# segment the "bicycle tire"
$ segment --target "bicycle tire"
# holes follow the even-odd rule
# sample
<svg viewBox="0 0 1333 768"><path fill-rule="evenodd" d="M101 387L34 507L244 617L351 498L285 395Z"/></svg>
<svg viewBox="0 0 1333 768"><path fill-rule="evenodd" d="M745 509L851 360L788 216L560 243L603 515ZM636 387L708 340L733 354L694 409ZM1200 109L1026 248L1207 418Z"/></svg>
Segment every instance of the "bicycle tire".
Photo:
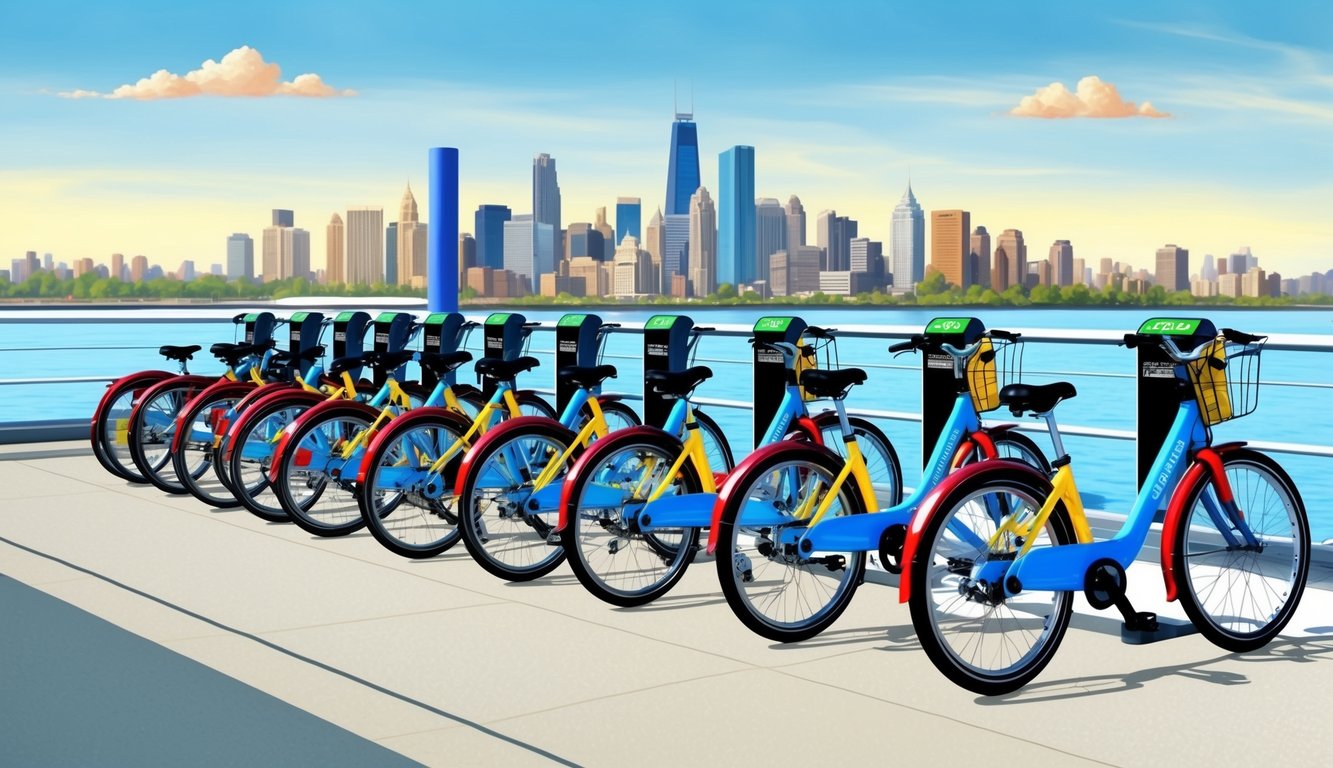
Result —
<svg viewBox="0 0 1333 768"><path fill-rule="evenodd" d="M529 482L542 468L527 462L527 456L519 456L525 463L518 485L483 490L480 486L481 479L494 477L499 481L513 483L501 466L504 459L513 457L514 445L525 436L545 445L542 455L534 458L540 463L554 451L563 451L574 443L576 435L554 420L547 423L535 423L513 434L506 440L484 446L470 462L474 469L464 478L458 506L459 526L467 550L482 568L496 577L513 582L530 581L550 573L565 560L566 554L558 539L552 542L555 524L526 513L525 505L531 493ZM576 447L565 467L566 472L572 467L580 452ZM510 450L510 457L496 457L502 449ZM502 524L506 534L503 539L496 539ZM526 453L541 446L537 445L521 449ZM494 497L483 497L484 490ZM526 558L526 563L515 562Z"/></svg>
<svg viewBox="0 0 1333 768"><path fill-rule="evenodd" d="M1247 525L1264 546L1260 551L1229 545L1200 499L1213 485L1212 473L1204 472L1187 492L1185 512L1174 532L1174 560L1172 567L1181 605L1201 634L1216 645L1233 652L1249 652L1264 646L1277 636L1294 615L1307 581L1310 562L1310 538L1305 506L1292 480L1277 462L1261 452L1242 448L1222 453L1222 461L1236 501ZM1262 589L1254 589L1254 574L1244 566L1258 566ZM1248 603L1254 608L1255 616L1241 616ZM1256 476L1241 481L1241 471L1253 472ZM1245 592L1237 598L1234 590L1243 583ZM1280 605L1274 605L1270 597L1280 598ZM1217 498L1215 493L1210 497L1214 506Z"/></svg>
<svg viewBox="0 0 1333 768"><path fill-rule="evenodd" d="M241 505L219 471L220 461L215 423L207 423L207 438L204 445L196 446L186 436L182 436L179 448L171 453L175 475L187 492L203 503L220 509L235 508ZM221 407L229 410L235 406L242 397L236 393L220 392L203 398L195 398L182 415L181 421L192 433L201 414ZM205 479L210 474L217 482L221 492Z"/></svg>
<svg viewBox="0 0 1333 768"><path fill-rule="evenodd" d="M164 381L146 391L132 414L128 429L129 452L135 466L145 479L160 490L173 495L183 495L188 492L176 477L170 450L171 440L180 411L191 398L212 382L191 377L180 377ZM151 454L145 447L150 445L155 446Z"/></svg>
<svg viewBox="0 0 1333 768"><path fill-rule="evenodd" d="M934 666L954 683L970 691L987 696L1002 695L1019 689L1038 675L1055 654L1069 626L1075 594L1069 591L1022 592L1010 597L995 596L1000 585L968 584L966 575L979 555L992 555L963 540L949 523L967 514L964 522L958 522L985 543L994 531L994 521L985 502L969 507L977 499L1002 495L1038 509L1052 491L1049 480L1029 472L1002 468L978 473L954 487L939 502L924 528L911 564L910 611L917 638ZM1043 532L1045 543L1036 546L1061 546L1076 542L1064 503L1056 505ZM977 656L988 647L997 652L1019 655L1018 660L995 669L983 666ZM959 648L943 636L942 619L943 608L958 612ZM1000 541L1006 553L1016 551L1018 543L1008 536ZM988 645L982 634L992 627L1002 638ZM961 656L971 648L973 654L971 662ZM1027 651L1021 649L1029 638L1035 638ZM1042 595L1049 595L1049 604L1044 602ZM936 606L936 595L944 604ZM1023 634L1011 638L1010 631ZM951 534L958 543L946 540ZM1023 606L1015 612L1013 603Z"/></svg>
<svg viewBox="0 0 1333 768"><path fill-rule="evenodd" d="M874 485L879 509L885 510L898 505L903 499L903 487L902 470L898 455L887 435L869 420L849 415L848 422L857 441ZM845 457L840 425L835 412L824 411L814 421L820 429L824 445L840 457ZM873 458L883 465L881 472L872 464ZM829 412L833 415L832 419L825 417Z"/></svg>
<svg viewBox="0 0 1333 768"><path fill-rule="evenodd" d="M647 604L666 594L680 581L698 551L699 528L682 528L675 534L665 534L677 539L672 546L663 541L663 533L643 534L624 524L624 502L617 506L599 507L585 506L579 502L594 483L611 486L610 474L626 473L625 465L616 462L617 458L631 452L654 453L658 466L671 467L683 449L682 442L664 432L647 433L636 430L633 434L611 435L598 441L590 450L597 453L589 456L579 472L565 481L571 484L568 493L573 505L561 534L563 546L572 570L585 589L603 601L623 608ZM685 462L678 476L678 495L703 493L702 483L692 462ZM632 492L650 492L641 484L642 475L632 477L627 474L613 482Z"/></svg>
<svg viewBox="0 0 1333 768"><path fill-rule="evenodd" d="M228 433L227 439L236 441L227 460L232 491L246 510L263 520L275 523L292 522L276 495L269 478L269 467L273 459L274 441L284 428L295 421L307 410L319 401L298 396L290 400L280 399L268 400L246 411ZM259 433L259 452L268 454L257 459L246 456L246 448ZM248 481L256 471L259 476Z"/></svg>
<svg viewBox="0 0 1333 768"><path fill-rule="evenodd" d="M733 452L723 430L712 417L696 408L694 412L694 418L698 424L705 442L705 448L708 453L711 465L715 473L725 475L735 468L736 464Z"/></svg>
<svg viewBox="0 0 1333 768"><path fill-rule="evenodd" d="M451 411L427 419L396 419L388 425L373 445L363 464L366 468L365 479L360 485L358 497L361 514L372 536L390 552L412 559L425 559L437 556L453 547L461 538L456 511L455 480L466 451L458 451L437 478L443 485L441 495L432 498L421 489L397 492L398 498L387 504L377 504L382 495L378 492L383 470L391 463L397 468L403 467L402 443L411 439L418 445L430 445L432 450L419 458L426 467L457 442L469 430L471 423ZM418 434L433 430L437 434Z"/></svg>
<svg viewBox="0 0 1333 768"><path fill-rule="evenodd" d="M346 536L365 525L353 488L357 466L330 455L340 442L351 438L361 430L368 429L377 415L367 406L351 402L308 415L316 418L302 418L296 422L281 458L277 482L274 489L283 509L297 526L314 535L324 537ZM331 449L321 449L318 440L307 441L318 430L330 430L335 439ZM311 509L332 491L334 497L329 512L314 513ZM298 498L294 491L303 483L310 492L309 498ZM303 458L307 463L307 470L296 466ZM302 449L310 451L309 457L302 453ZM338 471L338 477L331 476L331 471ZM320 519L327 514L332 520ZM350 471L350 480L344 473Z"/></svg>
<svg viewBox="0 0 1333 768"><path fill-rule="evenodd" d="M829 486L842 469L842 460L826 448L798 441L783 441L782 448L743 468L744 475L728 480L729 490L718 501L723 507L718 524L716 563L720 586L733 613L748 628L761 636L783 643L796 642L814 637L832 625L844 612L864 578L866 559L865 552L808 553L799 557L799 562L782 562L791 553L779 552L773 529L778 526L746 525L742 514L751 498L752 490L763 484L770 487L757 492L757 498L772 503L776 511L783 486L771 487L770 475L780 476L779 483L801 478L796 474L802 464L807 473L818 473ZM834 515L864 513L865 505L855 481L842 484ZM748 594L768 585L771 598L764 601L765 606L776 611L786 606L810 614L782 619L766 614ZM786 589L811 586L815 595L788 601ZM763 578L771 565L782 569L776 583ZM820 581L826 572L839 575L832 587ZM790 527L803 527L806 523L792 519ZM799 501L786 502L788 509L798 508ZM745 584L756 584L753 591Z"/></svg>
<svg viewBox="0 0 1333 768"><path fill-rule="evenodd" d="M176 374L165 372L147 372L112 385L116 389L103 395L94 415L90 441L94 455L103 468L113 475L129 482L147 484L148 480L137 470L129 453L128 438L128 423L136 400L151 386ZM120 447L118 438L121 434L125 435L125 445ZM120 428L122 421L125 428Z"/></svg>

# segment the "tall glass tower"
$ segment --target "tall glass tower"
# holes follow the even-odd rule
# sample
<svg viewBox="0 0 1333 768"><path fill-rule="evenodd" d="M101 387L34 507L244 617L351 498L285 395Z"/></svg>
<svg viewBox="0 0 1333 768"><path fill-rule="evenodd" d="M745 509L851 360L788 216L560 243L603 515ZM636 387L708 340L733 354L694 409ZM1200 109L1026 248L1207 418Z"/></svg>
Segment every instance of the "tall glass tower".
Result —
<svg viewBox="0 0 1333 768"><path fill-rule="evenodd" d="M504 223L511 220L512 214L510 207L494 204L483 204L478 207L474 215L474 229L477 253L477 266L501 269L504 265Z"/></svg>
<svg viewBox="0 0 1333 768"><path fill-rule="evenodd" d="M617 200L616 210L615 245L619 245L627 235L631 235L638 239L642 239L641 228L641 202L639 197L622 197Z"/></svg>
<svg viewBox="0 0 1333 768"><path fill-rule="evenodd" d="M754 148L750 146L735 146L719 154L718 246L716 284L728 283L734 286L755 282L758 272L755 254L756 209L754 191Z"/></svg>
<svg viewBox="0 0 1333 768"><path fill-rule="evenodd" d="M697 127L692 118L692 113L683 113L677 112L672 126L665 216L675 215L688 216L690 199L701 184L701 180L697 134Z"/></svg>
<svg viewBox="0 0 1333 768"><path fill-rule="evenodd" d="M906 192L892 213L892 226L890 246L890 268L893 275L893 292L898 293L913 291L916 284L924 279L925 263L925 246L924 242L925 228L923 211L914 195L909 182Z"/></svg>

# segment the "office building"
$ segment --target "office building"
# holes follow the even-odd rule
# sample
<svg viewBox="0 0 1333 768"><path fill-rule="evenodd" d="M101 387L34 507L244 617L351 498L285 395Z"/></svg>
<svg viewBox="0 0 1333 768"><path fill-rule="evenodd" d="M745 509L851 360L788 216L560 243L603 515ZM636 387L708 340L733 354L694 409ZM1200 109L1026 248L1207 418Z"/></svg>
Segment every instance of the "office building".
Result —
<svg viewBox="0 0 1333 768"><path fill-rule="evenodd" d="M254 240L246 233L234 233L228 237L227 242L226 275L229 280L251 280L254 275ZM113 266L117 263L113 255Z"/></svg>
<svg viewBox="0 0 1333 768"><path fill-rule="evenodd" d="M858 293L883 288L886 282L882 243L865 238L854 238L849 245L849 272L856 276L850 279L849 286L859 288Z"/></svg>
<svg viewBox="0 0 1333 768"><path fill-rule="evenodd" d="M348 209L345 221L346 241L346 280L347 284L372 285L385 282L385 246L386 232L383 220L383 208L356 207Z"/></svg>
<svg viewBox="0 0 1333 768"><path fill-rule="evenodd" d="M664 252L662 270L663 287L671 286L674 291L674 276L680 276L686 279L685 285L688 286L688 279L690 243L690 217L687 213L683 215L669 215L664 217Z"/></svg>
<svg viewBox="0 0 1333 768"><path fill-rule="evenodd" d="M420 223L418 207L409 184L406 188L400 201L399 218L397 222L396 276L396 285L417 285L424 288L426 272L427 247L425 226Z"/></svg>
<svg viewBox="0 0 1333 768"><path fill-rule="evenodd" d="M944 277L947 283L965 289L976 280L967 269L967 257L970 244L970 213L964 210L953 209L931 211L931 269Z"/></svg>
<svg viewBox="0 0 1333 768"><path fill-rule="evenodd" d="M664 292L662 279L663 257L665 250L665 226L661 210L658 209L646 227L641 246L650 256L651 262L650 288L646 292L652 294L659 294Z"/></svg>
<svg viewBox="0 0 1333 768"><path fill-rule="evenodd" d="M1005 229L998 238L993 252L992 289L998 292L1002 292L1012 286L1024 286L1028 272L1027 265L1027 253L1023 233L1015 229Z"/></svg>
<svg viewBox="0 0 1333 768"><path fill-rule="evenodd" d="M978 226L973 230L970 240L968 260L968 270L975 278L976 283L986 288L991 287L992 255L991 237L984 226Z"/></svg>
<svg viewBox="0 0 1333 768"><path fill-rule="evenodd" d="M124 268L124 256L120 253L112 253L110 260L109 276L118 281L122 281L125 279ZM50 270L51 266L45 266L45 269ZM48 258L51 254L47 254Z"/></svg>
<svg viewBox="0 0 1333 768"><path fill-rule="evenodd" d="M294 211L285 209L272 209L271 214L271 226L276 227L294 227Z"/></svg>
<svg viewBox="0 0 1333 768"><path fill-rule="evenodd" d="M1156 251L1156 262L1155 281L1167 291L1171 292L1189 289L1189 254L1187 249L1181 248L1173 244L1168 244Z"/></svg>
<svg viewBox="0 0 1333 768"><path fill-rule="evenodd" d="M534 157L533 164L532 199L533 221L539 224L548 224L552 230L551 242L554 243L555 237L562 228L561 205L561 195L557 177L556 160L545 152ZM557 260L564 257L562 253L556 252L554 256ZM563 250L563 242L555 245L559 252ZM534 234L540 228L534 228Z"/></svg>
<svg viewBox="0 0 1333 768"><path fill-rule="evenodd" d="M806 245L806 215L805 210L800 200L796 195L792 195L786 204L785 211L786 222L788 230L786 240L786 246L793 249L799 246Z"/></svg>
<svg viewBox="0 0 1333 768"><path fill-rule="evenodd" d="M757 277L755 238L756 212L754 189L754 147L737 145L719 154L718 237L716 283L737 286L753 282Z"/></svg>
<svg viewBox="0 0 1333 768"><path fill-rule="evenodd" d="M464 232L459 234L458 249L458 258L460 277L465 274L467 269L478 265L477 260L476 241L472 234ZM464 284L460 280L460 285Z"/></svg>
<svg viewBox="0 0 1333 768"><path fill-rule="evenodd" d="M512 214L511 209L505 205L485 204L479 206L474 215L474 231L477 244L478 265L495 269L503 267L504 245L503 240L504 222L511 220Z"/></svg>
<svg viewBox="0 0 1333 768"><path fill-rule="evenodd" d="M892 212L889 263L888 267L894 278L893 286L896 293L913 292L916 284L924 280L925 264L925 224L923 211L914 195L909 181L907 188L901 200Z"/></svg>
<svg viewBox="0 0 1333 768"><path fill-rule="evenodd" d="M665 214L669 222L672 216L689 216L691 198L701 185L697 128L691 113L676 112L672 126L669 153L666 205ZM672 226L668 223L668 232Z"/></svg>
<svg viewBox="0 0 1333 768"><path fill-rule="evenodd" d="M847 217L840 217L832 209L821 212L816 218L817 244L824 252L821 269L831 271L847 271L850 267L850 241L858 236L858 222Z"/></svg>
<svg viewBox="0 0 1333 768"><path fill-rule="evenodd" d="M136 255L131 261L130 273L131 277L131 282L140 282L147 279L149 267L146 257L141 255Z"/></svg>
<svg viewBox="0 0 1333 768"><path fill-rule="evenodd" d="M384 276L384 283L388 285L397 285L398 267L397 255L398 251L398 222L390 222L385 229L384 262L383 268Z"/></svg>
<svg viewBox="0 0 1333 768"><path fill-rule="evenodd" d="M1051 264L1052 275L1051 284L1063 287L1072 286L1074 282L1081 282L1081 273L1075 279L1074 261L1072 245L1069 240L1055 240L1049 251L1048 259Z"/></svg>
<svg viewBox="0 0 1333 768"><path fill-rule="evenodd" d="M769 281L770 256L774 253L787 250L790 231L788 224L786 212L775 198L761 198L755 201L755 241L756 273L755 280Z"/></svg>
<svg viewBox="0 0 1333 768"><path fill-rule="evenodd" d="M603 249L600 260L608 262L613 261L615 249L615 232L606 219L606 207L598 207L595 212L593 227L602 237Z"/></svg>
<svg viewBox="0 0 1333 768"><path fill-rule="evenodd" d="M604 260L605 248L604 234L588 222L576 222L570 224L566 231L564 248L565 258L587 257L600 261Z"/></svg>
<svg viewBox="0 0 1333 768"><path fill-rule="evenodd" d="M325 282L332 284L341 284L346 282L346 266L345 227L342 217L335 212L326 228L326 263L324 273Z"/></svg>
<svg viewBox="0 0 1333 768"><path fill-rule="evenodd" d="M556 241L554 229L551 224L535 221L532 214L515 215L504 226L504 269L526 279L527 293L533 293L540 290L541 275L554 272Z"/></svg>
<svg viewBox="0 0 1333 768"><path fill-rule="evenodd" d="M715 204L706 188L700 187L690 201L689 230L689 276L692 295L700 297L717 292L717 216Z"/></svg>
<svg viewBox="0 0 1333 768"><path fill-rule="evenodd" d="M300 228L286 227L282 230L282 266L283 276L310 279L312 275L310 267L310 239L308 231Z"/></svg>
<svg viewBox="0 0 1333 768"><path fill-rule="evenodd" d="M642 239L641 226L641 199L636 197L621 197L617 199L616 210L615 241L617 246L623 241L625 237L631 235L637 239Z"/></svg>

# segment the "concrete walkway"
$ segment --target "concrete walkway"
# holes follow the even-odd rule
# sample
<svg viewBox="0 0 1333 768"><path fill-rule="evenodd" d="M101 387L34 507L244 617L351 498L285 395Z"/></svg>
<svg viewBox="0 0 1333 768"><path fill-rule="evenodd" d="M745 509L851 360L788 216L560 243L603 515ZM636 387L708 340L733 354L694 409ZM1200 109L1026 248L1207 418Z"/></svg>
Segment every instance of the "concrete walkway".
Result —
<svg viewBox="0 0 1333 768"><path fill-rule="evenodd" d="M642 609L615 610L586 594L566 568L531 585L505 585L474 565L462 549L424 563L399 559L365 534L330 540L314 538L293 526L267 524L240 510L218 510L109 477L80 444L10 446L0 451L0 573L168 650L320 719L309 729L291 725L291 745L320 732L370 750L378 746L431 765L505 764L677 765L707 761L741 765L964 760L992 765L1325 764L1333 749L1329 724L1333 666L1333 572L1320 568L1285 638L1254 654L1228 655L1197 636L1146 646L1122 645L1111 616L1082 610L1056 658L1035 683L1012 697L982 700L948 683L922 655L896 591L868 582L832 631L798 646L776 646L744 630L720 597L711 563L697 565L665 600ZM151 724L156 716L138 692L153 679L107 683L118 711L71 716L39 687L64 685L69 649L52 643L48 654L30 653L22 685L5 683L1 713L46 706L43 716L75 728L122 730ZM252 740L263 757L236 762L327 765L326 752L284 747L238 719L211 723L237 741ZM1140 609L1166 614L1153 565L1132 570ZM0 592L0 622L32 623L47 607ZM15 762L12 743L0 738L0 764L61 763L60 745ZM180 720L180 742L208 751L218 733ZM394 754L367 752L361 764L391 763Z"/></svg>

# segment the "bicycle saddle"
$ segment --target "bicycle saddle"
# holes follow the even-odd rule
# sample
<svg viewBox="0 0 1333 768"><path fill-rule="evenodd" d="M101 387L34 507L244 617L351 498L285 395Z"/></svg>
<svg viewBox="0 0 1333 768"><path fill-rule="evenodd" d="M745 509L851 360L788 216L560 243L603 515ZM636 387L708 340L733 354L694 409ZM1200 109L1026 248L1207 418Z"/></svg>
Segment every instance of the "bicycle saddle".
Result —
<svg viewBox="0 0 1333 768"><path fill-rule="evenodd" d="M645 381L651 385L655 391L663 394L680 397L688 394L702 382L712 377L713 373L707 366L697 366L678 372L673 372L654 370L646 372Z"/></svg>
<svg viewBox="0 0 1333 768"><path fill-rule="evenodd" d="M1045 385L1030 385L1019 383L1007 385L999 392L999 399L1001 404L1009 407L1016 416L1028 410L1034 413L1044 413L1053 409L1060 401L1074 398L1077 393L1073 384L1066 382L1057 382Z"/></svg>
<svg viewBox="0 0 1333 768"><path fill-rule="evenodd" d="M597 366L571 366L560 369L557 374L561 380L571 382L585 389L595 388L608 378L616 378L618 369L613 365L599 365Z"/></svg>
<svg viewBox="0 0 1333 768"><path fill-rule="evenodd" d="M490 357L479 360L474 368L478 375L488 375L499 380L513 380L517 374L539 366L540 362L532 357L524 356L511 360L504 360L500 358Z"/></svg>
<svg viewBox="0 0 1333 768"><path fill-rule="evenodd" d="M422 367L441 377L455 370L468 361L472 360L472 353L458 349L458 351L443 353L421 353L419 361Z"/></svg>
<svg viewBox="0 0 1333 768"><path fill-rule="evenodd" d="M174 360L182 362L192 359L193 353L200 351L201 347L197 345L180 346L164 345L159 348L159 353L169 360Z"/></svg>
<svg viewBox="0 0 1333 768"><path fill-rule="evenodd" d="M342 373L360 367L364 365L364 354L358 355L344 356L335 360L328 366L327 370L328 376L337 376Z"/></svg>
<svg viewBox="0 0 1333 768"><path fill-rule="evenodd" d="M801 375L800 382L807 392L817 397L839 399L845 396L852 386L858 385L867 381L867 375L864 370L857 368L845 368L836 370L822 369L811 369L804 371Z"/></svg>
<svg viewBox="0 0 1333 768"><path fill-rule="evenodd" d="M234 367L244 358L267 349L272 345L272 341L261 344L246 344L216 343L210 347L210 353L226 363L230 367Z"/></svg>
<svg viewBox="0 0 1333 768"><path fill-rule="evenodd" d="M325 350L324 346L316 346L306 350L297 352L285 350L276 351L270 358L270 364L282 364L295 361L301 361L312 362L322 356Z"/></svg>

